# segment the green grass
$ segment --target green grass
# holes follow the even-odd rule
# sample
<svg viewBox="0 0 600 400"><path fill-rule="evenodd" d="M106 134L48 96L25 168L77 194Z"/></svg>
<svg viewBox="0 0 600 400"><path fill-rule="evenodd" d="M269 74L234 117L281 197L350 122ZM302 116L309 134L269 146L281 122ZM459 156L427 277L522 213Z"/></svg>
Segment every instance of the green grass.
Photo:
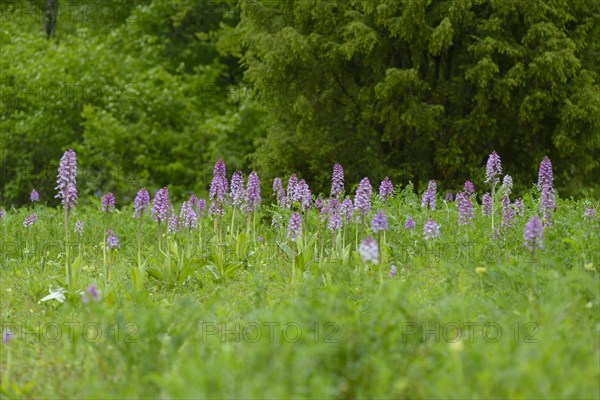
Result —
<svg viewBox="0 0 600 400"><path fill-rule="evenodd" d="M523 226L536 209L534 197L525 196L526 213L498 239L491 239L491 223L476 206L474 225L458 227L456 206L439 202L437 211L422 211L415 195L406 189L385 206L390 224L381 265L363 264L356 252L353 227L333 250L329 231L323 240L323 226L315 210L310 212L296 260L296 275L292 281L292 261L289 255L297 248L284 237L289 211L283 212L284 229L270 226L275 208L263 206L257 218L256 234L225 234L218 244L212 219L202 219L202 246L198 230L192 232L189 252L185 233L163 237L164 254L157 249L155 221L144 216L142 255L147 273L137 287L131 277L137 268L137 225L131 206L124 206L105 218L96 199L75 209L70 219L71 231L77 219L85 221L85 231L80 241L73 233L72 260L81 253L79 275L64 303L53 300L39 303L51 287L65 286L63 210L38 206L39 221L29 230L21 224L31 210L12 208L0 222L2 233L1 294L1 329L10 328L15 337L1 348L2 398L200 398L599 398L600 389L600 298L598 280L600 245L599 218L586 222L582 210L598 203L559 199L553 225L545 229L544 250L531 254L523 245ZM115 252L108 283L104 272L102 246L104 228L110 226L121 240L121 249ZM441 239L423 241L423 224L431 216L441 225ZM102 298L84 305L79 293L95 282ZM415 231L404 230L404 218L410 214L417 224ZM237 217L239 232L246 232L245 219ZM223 217L223 227L231 225L231 210ZM391 264L399 269L395 278L388 277ZM322 239L324 256L319 261Z"/></svg>

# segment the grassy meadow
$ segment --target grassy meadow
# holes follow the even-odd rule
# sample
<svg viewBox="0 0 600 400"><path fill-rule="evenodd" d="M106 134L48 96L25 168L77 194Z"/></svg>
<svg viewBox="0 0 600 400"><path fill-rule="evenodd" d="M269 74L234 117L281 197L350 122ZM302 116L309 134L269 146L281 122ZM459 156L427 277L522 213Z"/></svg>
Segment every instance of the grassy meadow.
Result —
<svg viewBox="0 0 600 400"><path fill-rule="evenodd" d="M250 216L227 205L222 216L200 216L195 228L160 229L149 211L134 219L134 205L117 198L116 208L103 212L100 198L85 199L69 211L69 237L65 247L64 210L38 204L7 210L0 222L2 233L1 295L2 355L2 398L435 398L598 398L599 389L600 325L598 276L600 245L599 218L584 215L586 208L599 208L596 201L557 198L551 224L543 227L543 249L524 246L525 222L538 211L539 195L534 188L523 197L524 211L503 227L499 202L494 201L495 232L490 217L482 214L478 193L472 194L473 219L459 226L459 207L437 194L437 208L422 207L411 185L397 187L389 200L373 194L371 215L382 209L388 219L389 230L373 233L369 224L349 220L333 234L315 207L302 212L302 232L294 241L288 235L288 219L298 204L280 208L270 193ZM360 241L370 234L378 245L378 260L363 261ZM437 221L440 236L425 240L422 227L430 219ZM112 249L104 245L110 228L120 243ZM24 220L34 212L39 219L25 228ZM414 219L415 228L406 229L406 217ZM83 221L83 231L72 230Z"/></svg>

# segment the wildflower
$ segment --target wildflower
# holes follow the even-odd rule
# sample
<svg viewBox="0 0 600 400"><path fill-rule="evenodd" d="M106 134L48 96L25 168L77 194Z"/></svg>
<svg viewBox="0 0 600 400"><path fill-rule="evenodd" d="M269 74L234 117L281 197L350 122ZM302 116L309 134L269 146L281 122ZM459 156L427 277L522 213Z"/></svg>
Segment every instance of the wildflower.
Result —
<svg viewBox="0 0 600 400"><path fill-rule="evenodd" d="M550 159L545 155L540 164L538 174L538 180L537 187L538 191L542 192L545 186L552 187L553 183L553 174L552 165Z"/></svg>
<svg viewBox="0 0 600 400"><path fill-rule="evenodd" d="M250 173L248 178L247 187L245 198L247 206L247 210L249 213L256 209L260 205L261 201L260 190L260 179L255 171Z"/></svg>
<svg viewBox="0 0 600 400"><path fill-rule="evenodd" d="M68 212L77 202L78 195L77 197L76 179L77 169L76 154L73 150L69 149L64 154L61 159L59 164L56 190L58 190L57 198L61 198L62 205Z"/></svg>
<svg viewBox="0 0 600 400"><path fill-rule="evenodd" d="M2 336L2 341L4 344L8 344L13 338L14 336L10 330L9 328L6 328Z"/></svg>
<svg viewBox="0 0 600 400"><path fill-rule="evenodd" d="M355 210L364 217L369 213L371 209L371 205L372 187L368 178L364 177L359 183L356 193L354 203Z"/></svg>
<svg viewBox="0 0 600 400"><path fill-rule="evenodd" d="M303 178L295 187L294 199L299 202L300 202L301 210L305 211L311 207L312 203L312 194L307 184Z"/></svg>
<svg viewBox="0 0 600 400"><path fill-rule="evenodd" d="M499 177L502 173L502 169L500 157L499 158L498 154L494 151L489 155L486 167L486 178L485 183L491 182L493 186L498 183Z"/></svg>
<svg viewBox="0 0 600 400"><path fill-rule="evenodd" d="M464 193L462 192L457 195L457 202L459 213L458 224L461 225L469 224L474 217L473 206L469 197Z"/></svg>
<svg viewBox="0 0 600 400"><path fill-rule="evenodd" d="M362 240L359 246L359 253L363 262L368 263L366 262L371 262L376 264L379 263L379 251L377 242L372 238L374 237L370 236Z"/></svg>
<svg viewBox="0 0 600 400"><path fill-rule="evenodd" d="M39 199L39 194L34 188L30 194L30 201L33 202L39 202L40 198Z"/></svg>
<svg viewBox="0 0 600 400"><path fill-rule="evenodd" d="M425 240L427 240L440 237L440 230L439 226L436 222L431 219L430 219L425 223L424 228L424 236Z"/></svg>
<svg viewBox="0 0 600 400"><path fill-rule="evenodd" d="M288 180L287 191L286 195L288 200L290 203L297 200L295 197L296 189L296 185L298 184L298 180L295 174L292 174Z"/></svg>
<svg viewBox="0 0 600 400"><path fill-rule="evenodd" d="M397 269L395 265L391 265L389 275L390 278L394 278L397 272Z"/></svg>
<svg viewBox="0 0 600 400"><path fill-rule="evenodd" d="M95 301L99 301L100 300L99 295L99 293L95 284L91 284L91 285L87 287L82 295L82 302L86 305L89 301L91 299Z"/></svg>
<svg viewBox="0 0 600 400"><path fill-rule="evenodd" d="M415 225L415 223L411 216L408 216L406 219L404 226L406 230L410 230L414 229Z"/></svg>
<svg viewBox="0 0 600 400"><path fill-rule="evenodd" d="M447 191L449 192L446 192L445 196L445 200L449 202L453 201L454 197L453 193L451 191Z"/></svg>
<svg viewBox="0 0 600 400"><path fill-rule="evenodd" d="M115 207L115 199L113 194L110 192L103 196L101 201L102 203L102 211L107 213L113 211Z"/></svg>
<svg viewBox="0 0 600 400"><path fill-rule="evenodd" d="M108 249L112 250L116 248L120 248L119 241L118 237L116 235L112 230L108 229L106 232L106 244Z"/></svg>
<svg viewBox="0 0 600 400"><path fill-rule="evenodd" d="M177 216L172 208L168 218L167 228L167 232L170 233L176 233L180 231L182 221Z"/></svg>
<svg viewBox="0 0 600 400"><path fill-rule="evenodd" d="M421 207L424 208L428 207L433 210L437 209L436 208L436 194L437 186L435 180L430 180L428 184L427 190L423 193Z"/></svg>
<svg viewBox="0 0 600 400"><path fill-rule="evenodd" d="M341 226L342 225L342 221L340 216L338 212L333 212L330 217L329 220L328 227L332 232L336 232Z"/></svg>
<svg viewBox="0 0 600 400"><path fill-rule="evenodd" d="M585 209L584 214L584 218L589 222L591 222L596 216L596 212L593 208L589 207Z"/></svg>
<svg viewBox="0 0 600 400"><path fill-rule="evenodd" d="M501 202L502 208L502 221L501 225L505 228L508 228L512 226L514 217L514 214L508 195L504 195Z"/></svg>
<svg viewBox="0 0 600 400"><path fill-rule="evenodd" d="M287 237L294 241L299 237L301 236L302 230L302 223L301 219L300 214L294 212L291 216L288 223L288 230Z"/></svg>
<svg viewBox="0 0 600 400"><path fill-rule="evenodd" d="M231 180L230 193L231 200L234 207L240 207L244 199L245 194L244 185L244 179L242 174L240 171L236 171L232 176Z"/></svg>
<svg viewBox="0 0 600 400"><path fill-rule="evenodd" d="M83 233L84 229L84 225L83 221L79 220L75 222L74 232L77 233L80 237Z"/></svg>
<svg viewBox="0 0 600 400"><path fill-rule="evenodd" d="M471 196L473 195L475 190L474 188L474 184L469 180L467 180L464 185L464 189L463 190L467 196Z"/></svg>
<svg viewBox="0 0 600 400"><path fill-rule="evenodd" d="M50 286L49 290L50 294L39 300L38 303L47 301L52 300L56 300L61 303L65 303L63 302L67 299L66 298L64 294L66 290L64 288L60 287L56 289L52 289Z"/></svg>
<svg viewBox="0 0 600 400"><path fill-rule="evenodd" d="M519 216L523 216L524 212L524 204L523 199L519 198L518 200L517 198L513 204L513 208L514 208L517 215Z"/></svg>
<svg viewBox="0 0 600 400"><path fill-rule="evenodd" d="M383 211L379 211L373 218L371 222L371 229L375 234L381 231L388 231L388 221L386 216L384 212Z"/></svg>
<svg viewBox="0 0 600 400"><path fill-rule="evenodd" d="M380 184L379 191L379 195L384 201L391 197L393 195L394 189L393 185L391 180L386 176L382 182Z"/></svg>
<svg viewBox="0 0 600 400"><path fill-rule="evenodd" d="M322 198L320 197L318 197L315 201L314 206L317 210L321 211L324 205L324 202ZM337 200L336 198L335 200Z"/></svg>
<svg viewBox="0 0 600 400"><path fill-rule="evenodd" d="M190 196L189 202L193 205L196 211L197 216L200 217L205 215L206 211L206 201L203 199L198 199L195 195L191 195L193 196Z"/></svg>
<svg viewBox="0 0 600 400"><path fill-rule="evenodd" d="M34 225L34 223L38 220L38 216L36 213L32 213L32 214L25 218L23 224L24 227L28 228Z"/></svg>
<svg viewBox="0 0 600 400"><path fill-rule="evenodd" d="M144 212L148 210L150 202L150 196L148 192L145 188L141 188L138 192L134 200L134 209L135 209L133 217L141 217Z"/></svg>
<svg viewBox="0 0 600 400"><path fill-rule="evenodd" d="M353 203L351 199L347 198L341 202L339 209L340 214L345 222L351 221L353 217L354 207Z"/></svg>
<svg viewBox="0 0 600 400"><path fill-rule="evenodd" d="M483 196L482 201L482 214L486 216L491 216L493 211L492 208L492 198L490 194L486 192Z"/></svg>
<svg viewBox="0 0 600 400"><path fill-rule="evenodd" d="M543 239L544 226L537 216L532 216L527 223L525 227L524 232L523 238L525 241L525 245L533 252L536 248L543 249L542 243Z"/></svg>
<svg viewBox="0 0 600 400"><path fill-rule="evenodd" d="M321 220L326 221L328 217L337 212L340 207L339 202L337 198L334 198L330 199L326 206L323 206L320 211Z"/></svg>
<svg viewBox="0 0 600 400"><path fill-rule="evenodd" d="M218 160L215 164L213 171L213 178L210 185L209 196L210 200L215 199L220 202L223 202L228 191L228 183L226 175L226 166L223 160Z"/></svg>
<svg viewBox="0 0 600 400"><path fill-rule="evenodd" d="M501 187L501 191L506 195L510 195L511 192L513 187L513 181L511 176L509 175L505 175L503 179L503 182Z"/></svg>
<svg viewBox="0 0 600 400"><path fill-rule="evenodd" d="M332 179L331 191L330 193L331 197L338 197L343 195L344 191L344 172L342 166L338 163L336 163L333 168Z"/></svg>
<svg viewBox="0 0 600 400"><path fill-rule="evenodd" d="M554 189L548 185L544 185L541 196L540 201L540 211L543 215L544 224L546 225L551 224L551 213L555 208L555 200Z"/></svg>
<svg viewBox="0 0 600 400"><path fill-rule="evenodd" d="M274 178L272 187L273 195L273 196L278 197L279 193L279 190L283 189L283 186L282 181L279 177L275 177L277 178Z"/></svg>
<svg viewBox="0 0 600 400"><path fill-rule="evenodd" d="M168 218L170 206L168 189L166 187L159 190L156 194L153 200L152 208L152 212L154 220L158 222L159 224L164 221Z"/></svg>
<svg viewBox="0 0 600 400"><path fill-rule="evenodd" d="M209 209L209 215L213 216L218 215L223 216L224 214L224 208L221 202L216 201L212 201L210 206Z"/></svg>
<svg viewBox="0 0 600 400"><path fill-rule="evenodd" d="M273 190L274 194L277 198L278 206L281 207L285 207L289 208L290 204L289 205L289 200L286 195L286 193L283 187L282 182L280 178L275 178L273 182Z"/></svg>
<svg viewBox="0 0 600 400"><path fill-rule="evenodd" d="M271 225L277 229L282 228L283 226L283 217L282 215L278 213L274 213L272 218L272 222Z"/></svg>
<svg viewBox="0 0 600 400"><path fill-rule="evenodd" d="M197 215L191 202L192 201L186 201L182 203L180 212L180 216L179 218L183 226L190 230L194 229L197 223Z"/></svg>
<svg viewBox="0 0 600 400"><path fill-rule="evenodd" d="M3 219L5 217L5 213L1 208L0 210L0 219Z"/></svg>

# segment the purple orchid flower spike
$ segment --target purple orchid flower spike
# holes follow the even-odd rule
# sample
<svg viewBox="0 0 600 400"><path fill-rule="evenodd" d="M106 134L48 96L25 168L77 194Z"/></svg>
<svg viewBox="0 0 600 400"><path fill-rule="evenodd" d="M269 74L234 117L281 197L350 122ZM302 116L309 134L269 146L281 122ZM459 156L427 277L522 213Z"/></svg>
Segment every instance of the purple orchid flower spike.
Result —
<svg viewBox="0 0 600 400"><path fill-rule="evenodd" d="M294 212L291 216L288 223L288 230L287 237L294 241L300 237L302 233L302 221L299 213Z"/></svg>
<svg viewBox="0 0 600 400"><path fill-rule="evenodd" d="M382 182L380 184L379 191L379 195L382 200L386 201L393 195L394 189L392 182L389 177L386 176Z"/></svg>
<svg viewBox="0 0 600 400"><path fill-rule="evenodd" d="M370 262L375 264L379 264L379 249L378 244L372 236L368 236L367 238L362 240L359 246L359 253L363 262Z"/></svg>
<svg viewBox="0 0 600 400"><path fill-rule="evenodd" d="M499 178L502 174L502 170L501 161L499 155L494 151L489 155L486 167L486 178L485 183L492 183L492 185L498 184Z"/></svg>
<svg viewBox="0 0 600 400"><path fill-rule="evenodd" d="M34 188L30 194L30 201L33 202L39 202L40 200L39 194Z"/></svg>
<svg viewBox="0 0 600 400"><path fill-rule="evenodd" d="M150 196L148 191L144 187L138 191L138 192L134 200L134 218L142 216L144 212L148 210L150 203Z"/></svg>
<svg viewBox="0 0 600 400"><path fill-rule="evenodd" d="M331 197L338 197L343 196L344 190L344 171L342 166L338 163L336 163L333 168L332 179L331 191L330 193Z"/></svg>
<svg viewBox="0 0 600 400"><path fill-rule="evenodd" d="M109 192L103 196L101 200L102 206L102 211L108 213L113 211L115 207L115 198L113 194Z"/></svg>
<svg viewBox="0 0 600 400"><path fill-rule="evenodd" d="M77 167L76 154L73 150L69 149L64 154L60 161L58 172L56 191L57 189L58 191L56 198L60 198L64 209L69 210L74 207L77 202L78 197L76 183Z"/></svg>

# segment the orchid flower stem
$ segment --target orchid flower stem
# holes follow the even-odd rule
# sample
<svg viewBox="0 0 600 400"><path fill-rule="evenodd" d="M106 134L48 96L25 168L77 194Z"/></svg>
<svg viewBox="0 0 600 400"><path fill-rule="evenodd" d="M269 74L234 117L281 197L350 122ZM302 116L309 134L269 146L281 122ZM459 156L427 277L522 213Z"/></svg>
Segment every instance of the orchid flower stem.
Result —
<svg viewBox="0 0 600 400"><path fill-rule="evenodd" d="M65 263L66 279L66 283L70 291L72 289L71 284L71 276L69 254L69 211L66 207L64 210L65 240Z"/></svg>
<svg viewBox="0 0 600 400"><path fill-rule="evenodd" d="M142 268L141 255L141 251L142 231L142 221L143 211L140 215L139 219L138 230L138 267L141 271Z"/></svg>

